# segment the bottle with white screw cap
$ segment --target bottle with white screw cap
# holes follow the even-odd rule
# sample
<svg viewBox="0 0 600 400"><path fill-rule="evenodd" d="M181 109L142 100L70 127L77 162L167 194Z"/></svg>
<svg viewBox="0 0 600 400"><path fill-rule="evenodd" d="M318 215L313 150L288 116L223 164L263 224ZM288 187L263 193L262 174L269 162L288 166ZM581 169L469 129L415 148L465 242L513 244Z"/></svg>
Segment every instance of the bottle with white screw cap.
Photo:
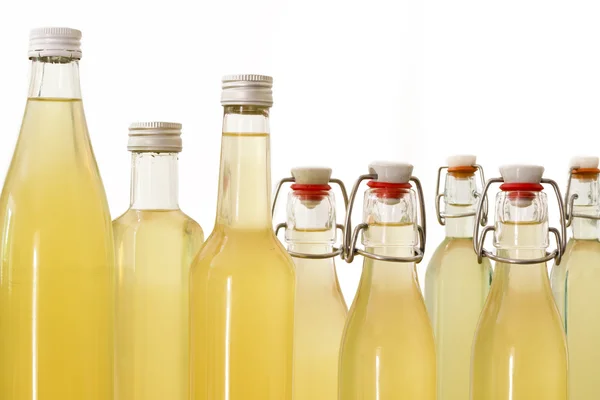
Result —
<svg viewBox="0 0 600 400"><path fill-rule="evenodd" d="M571 161L569 180L565 197L565 202L567 226L571 226L572 236L567 244L565 254L560 264L553 266L551 274L552 287L554 296L565 325L569 357L569 400L580 400L600 398L600 382L594 372L600 364L600 315L598 311L600 307L600 249L598 222L600 215L599 161L598 157L576 157Z"/></svg>
<svg viewBox="0 0 600 400"><path fill-rule="evenodd" d="M568 399L567 386L567 347L561 320L552 295L546 263L554 258L558 264L564 251L566 226L563 216L563 203L559 188L555 181L543 178L544 167L532 165L508 165L500 168L502 177L488 180L481 196L485 199L491 184L502 183L496 196L494 225L483 228L481 236L476 223L473 242L478 257L496 260L491 288L479 320L473 345L470 400L509 399L529 399L564 400ZM543 184L552 186L560 213L560 228L549 227L548 203ZM485 235L493 232L494 252L485 249ZM550 232L555 240L556 249L548 253ZM483 206L480 202L475 220L480 221Z"/></svg>
<svg viewBox="0 0 600 400"><path fill-rule="evenodd" d="M290 177L284 179L279 183L277 193L284 182L293 182L287 198L287 221L277 226L284 229L288 251L293 258L296 269L296 294L294 336L293 400L333 399L337 398L338 380L339 347L347 313L347 307L338 280L335 268L334 258L341 254L341 250L334 247L337 239L336 200L330 183L339 184L346 202L346 192L342 182L331 178L332 169L323 167L297 167L292 169Z"/></svg>
<svg viewBox="0 0 600 400"><path fill-rule="evenodd" d="M224 107L217 213L214 229L193 263L190 276L190 354L191 400L292 400L292 374L295 272L293 261L276 236L272 226L271 201L269 113L272 102L272 77L258 75L235 75L223 78L221 103Z"/></svg>
<svg viewBox="0 0 600 400"><path fill-rule="evenodd" d="M2 224L0 275L0 327L3 344L0 349L0 399L16 399L106 400L113 397L114 253L111 220L104 189L90 141L80 92L79 69L81 31L68 28L41 28L31 31L28 56L31 61L31 74L28 99L19 137L0 199L0 220Z"/></svg>
<svg viewBox="0 0 600 400"><path fill-rule="evenodd" d="M422 188L418 179L412 175L413 165L401 163L377 162L369 165L370 174L359 177L352 191L346 216L345 259L351 262L356 253L364 257L363 271L356 296L350 310L344 331L340 353L339 400L380 400L405 399L436 400L436 365L433 333L417 278L416 265L422 258L425 246L425 219ZM354 199L360 183L367 179L369 189L364 193L363 222L352 231L351 217ZM355 244L361 232L364 250L358 249Z"/></svg>
<svg viewBox="0 0 600 400"><path fill-rule="evenodd" d="M472 240L476 209L480 199L483 186L478 187L478 176L485 185L483 172L474 155L456 155L448 158L446 166L440 168L438 172L438 183L436 191L436 210L439 222L445 227L446 237L434 252L427 268L425 284L425 298L436 341L437 373L437 386L438 400L456 400L469 398L470 380L470 365L473 335L490 286L492 270L490 261L484 258L480 264L473 250ZM441 193L441 176L446 170L445 185Z"/></svg>
<svg viewBox="0 0 600 400"><path fill-rule="evenodd" d="M178 202L178 156L182 149L181 124L164 122L143 122L130 125L128 148L132 153L131 207L122 215L113 221L117 273L116 320L116 395L117 399L144 400L150 398L173 399L189 399L189 313L188 300L190 266L204 238L200 225L180 210Z"/></svg>

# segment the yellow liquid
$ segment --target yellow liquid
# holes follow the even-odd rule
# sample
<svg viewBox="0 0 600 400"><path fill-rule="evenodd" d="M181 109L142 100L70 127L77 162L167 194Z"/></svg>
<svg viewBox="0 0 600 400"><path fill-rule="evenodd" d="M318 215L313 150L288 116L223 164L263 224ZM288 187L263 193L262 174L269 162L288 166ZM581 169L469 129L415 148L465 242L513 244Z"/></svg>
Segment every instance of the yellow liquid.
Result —
<svg viewBox="0 0 600 400"><path fill-rule="evenodd" d="M423 298L420 291L414 263L393 263L365 258L360 284L347 321L341 345L339 400L436 400L436 367L434 339ZM413 226L369 225L370 236L380 238L386 237L396 242L398 236L414 235ZM412 253L411 249L388 246L368 249L378 254L394 256L406 256Z"/></svg>
<svg viewBox="0 0 600 400"><path fill-rule="evenodd" d="M497 263L495 269L490 292L477 328L473 350L471 393L471 400L567 400L567 356L566 343L559 315L552 296L545 263L532 265L514 265ZM521 245L540 243L542 231L538 224L503 224L508 243L514 242L517 234ZM536 258L543 255L541 250L506 249L498 251L500 256L524 259Z"/></svg>
<svg viewBox="0 0 600 400"><path fill-rule="evenodd" d="M292 363L295 277L293 262L274 234L270 224L269 198L263 198L263 191L270 191L270 185L261 174L268 166L268 135L251 134L247 135L223 134L221 169L223 177L219 194L221 211L214 229L193 263L190 278L191 400L290 400L292 396Z"/></svg>
<svg viewBox="0 0 600 400"><path fill-rule="evenodd" d="M600 243L595 240L572 240L570 250L563 259L566 270L566 331L569 353L569 400L576 400L600 399L600 379L598 379L598 367L600 363L600 316L597 312L600 308L600 291L598 287L600 280Z"/></svg>
<svg viewBox="0 0 600 400"><path fill-rule="evenodd" d="M116 400L144 400L157 399L187 400L189 396L189 299L188 295L190 265L203 240L203 232L199 225L180 210L151 211L131 209L113 222L117 268L116 361Z"/></svg>
<svg viewBox="0 0 600 400"><path fill-rule="evenodd" d="M337 398L339 350L341 338L346 319L347 309L337 278L333 259L322 260L294 258L297 279L294 336L294 365L293 396L294 400L333 399ZM330 252L332 247L322 244L296 243L292 246L294 251L312 254ZM294 240L301 241L303 236L316 241L322 232L327 236L329 231L293 231Z"/></svg>
<svg viewBox="0 0 600 400"><path fill-rule="evenodd" d="M0 218L2 226L0 278L0 399L13 400L37 399L44 400L105 400L113 397L113 301L114 291L113 274L114 260L111 222L104 191L89 140L81 100L31 98L28 102L19 139L0 200Z"/></svg>
<svg viewBox="0 0 600 400"><path fill-rule="evenodd" d="M439 400L465 400L469 398L470 383L470 369L473 339L476 327L490 287L492 269L489 260L483 259L482 263L478 264L471 238L446 237L434 253L429 264L426 275L425 297L435 336L437 360L437 391Z"/></svg>

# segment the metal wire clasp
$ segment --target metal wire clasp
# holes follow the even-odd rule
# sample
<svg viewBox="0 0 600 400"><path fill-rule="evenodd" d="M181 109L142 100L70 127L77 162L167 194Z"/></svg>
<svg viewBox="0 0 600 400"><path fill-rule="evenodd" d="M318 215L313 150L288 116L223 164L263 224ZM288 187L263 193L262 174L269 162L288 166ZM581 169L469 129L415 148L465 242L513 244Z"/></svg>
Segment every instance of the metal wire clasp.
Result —
<svg viewBox="0 0 600 400"><path fill-rule="evenodd" d="M600 220L600 216L586 215L587 214L575 213L573 212L575 200L579 197L576 193L571 195L571 188L572 180L574 173L579 168L571 168L569 172L569 176L564 200L564 204L565 208L564 210L566 227L572 226L573 218L584 218L594 220Z"/></svg>
<svg viewBox="0 0 600 400"><path fill-rule="evenodd" d="M426 237L426 220L424 204L424 197L421 183L417 177L411 176L409 180L415 184L417 191L420 214L420 219L417 223L417 228L419 235L419 243L415 249L415 255L411 257L395 257L379 255L371 253L356 247L358 237L361 231L368 229L368 224L362 223L358 225L352 231L352 211L356 196L361 183L366 180L377 179L377 174L367 174L359 176L355 183L351 192L346 213L344 239L343 248L344 246L343 257L346 262L351 263L357 254L373 259L382 261L399 262L414 262L418 263L422 260L425 251Z"/></svg>
<svg viewBox="0 0 600 400"><path fill-rule="evenodd" d="M307 253L301 253L288 250L288 253L293 257L307 259L326 259L335 257L339 255L343 257L344 248L342 239L342 245L338 248L333 246L333 251L328 253L311 254ZM294 177L287 177L282 179L278 182L274 196L272 208L272 215L274 215L277 203L277 200L282 187L286 183L293 183L296 181ZM341 191L343 197L345 210L345 212L348 206L348 195L344 184L340 179L330 178L328 182L338 185ZM287 229L287 222L283 222L276 225L275 232L276 237L281 229ZM344 226L341 224L336 224L336 228L342 232L342 238L344 237Z"/></svg>
<svg viewBox="0 0 600 400"><path fill-rule="evenodd" d="M549 230L555 237L557 244L557 248L551 252L547 252L544 257L533 259L512 259L498 256L492 252L488 251L484 249L484 243L487 233L495 231L495 227L487 225L483 227L481 237L479 237L479 224L474 224L473 244L474 250L477 255L480 264L484 256L497 262L522 265L535 264L546 262L555 259L556 265L559 265L566 248L566 227L563 202L559 187L555 181L550 179L542 179L540 183L552 186L558 202L560 215L560 231L556 228L550 226ZM504 183L504 178L490 178L487 182L483 190L481 200L477 208L476 218L478 221L481 217L484 202L486 201L487 193L490 186L495 183Z"/></svg>
<svg viewBox="0 0 600 400"><path fill-rule="evenodd" d="M441 178L443 170L448 170L449 166L443 166L438 169L437 177L435 206L437 219L440 225L444 226L447 218L457 218L475 216L476 212L467 212L449 215L445 214L445 212L441 210L441 201L444 196L444 193L440 191L441 187ZM478 222L483 226L487 225L488 213L488 203L486 199L484 206L481 220ZM479 173L481 185L482 189L485 185L485 179L483 169L479 164L472 165ZM483 200L479 193L475 192L475 197L480 199L480 204Z"/></svg>

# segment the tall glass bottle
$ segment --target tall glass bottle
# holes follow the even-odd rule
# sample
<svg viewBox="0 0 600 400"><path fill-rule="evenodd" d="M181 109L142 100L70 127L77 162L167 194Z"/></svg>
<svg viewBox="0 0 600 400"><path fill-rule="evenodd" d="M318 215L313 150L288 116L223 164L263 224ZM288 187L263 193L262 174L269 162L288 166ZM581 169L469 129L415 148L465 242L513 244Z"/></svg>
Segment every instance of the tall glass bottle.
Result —
<svg viewBox="0 0 600 400"><path fill-rule="evenodd" d="M0 251L0 399L15 400L34 399L55 400L107 400L113 396L113 336L114 256L111 223L106 197L89 138L81 98L78 63L81 56L80 44L81 32L66 28L42 28L31 31L29 57L32 62L29 95L19 137L0 199L0 219L2 226Z"/></svg>
<svg viewBox="0 0 600 400"><path fill-rule="evenodd" d="M351 262L355 253L365 256L362 275L357 293L349 313L342 340L340 359L339 400L392 400L405 399L436 400L436 365L433 333L418 283L415 263L422 259L425 243L425 219L421 186L417 178L411 176L413 167L409 164L373 163L370 167L371 174L361 176L353 188L346 217L346 261ZM364 198L363 223L358 225L350 237L350 219L353 201L361 180L370 179ZM356 249L355 244L361 230L365 250ZM420 200L417 204L415 192L411 187L411 181L416 184ZM417 210L420 206L420 226L417 219Z"/></svg>
<svg viewBox="0 0 600 400"><path fill-rule="evenodd" d="M433 254L426 273L425 299L435 335L437 363L437 391L439 400L467 400L469 395L470 365L474 332L490 287L492 270L489 260L484 258L479 264L477 257L474 253L472 242L476 208L481 194L477 187L475 173L479 170L483 182L483 171L476 164L476 156L453 156L448 159L448 166L440 168L438 175L438 194L442 169L448 169L444 193L436 196L438 221L445 226L446 237ZM438 207L442 197L445 205L443 211Z"/></svg>
<svg viewBox="0 0 600 400"><path fill-rule="evenodd" d="M127 211L113 222L117 268L116 339L116 400L136 400L159 399L187 400L189 396L189 297L189 271L191 263L203 240L203 231L197 223L181 211L178 204L178 155L182 148L180 124L159 122L131 124L128 148L132 153L131 205Z"/></svg>
<svg viewBox="0 0 600 400"><path fill-rule="evenodd" d="M600 398L600 381L598 377L598 369L600 365L600 316L598 312L600 308L600 243L598 239L598 219L600 215L600 197L598 177L600 172L597 157L578 157L572 161L570 180L566 195L567 207L567 225L571 225L573 236L569 241L565 255L559 265L555 265L553 270L554 292L558 303L562 291L564 297L562 306L567 338L569 354L569 400L584 400ZM565 279L561 282L557 278L557 270L563 270Z"/></svg>
<svg viewBox="0 0 600 400"><path fill-rule="evenodd" d="M339 349L342 332L345 324L347 309L338 281L333 258L341 254L341 250L333 248L336 241L336 215L335 198L330 185L332 172L330 168L305 167L292 169L292 177L282 181L293 181L292 190L288 195L287 206L287 223L277 226L286 228L285 233L288 250L294 261L297 279L296 290L294 336L293 393L294 400L332 399L337 398ZM345 196L345 189L340 181L332 180L340 185Z"/></svg>
<svg viewBox="0 0 600 400"><path fill-rule="evenodd" d="M269 110L272 104L272 78L258 75L237 75L223 78L222 101L224 111L218 203L215 227L193 263L190 279L191 400L290 400L292 396L292 364L295 276L293 261L276 237L272 227L270 200Z"/></svg>
<svg viewBox="0 0 600 400"><path fill-rule="evenodd" d="M559 189L554 181L542 178L544 168L539 166L513 165L500 168L502 177L489 180L483 192L483 202L490 184L503 181L496 199L496 220L494 226L486 226L479 238L477 224L473 243L479 256L494 259L496 263L490 292L480 319L474 341L472 361L471 400L528 400L532 399L567 400L567 348L559 314L553 299L545 262L555 258L559 260L564 250L565 224L561 217L561 231L548 227L548 211L547 198L541 183L550 184L554 188L562 215L562 202ZM483 249L485 234L490 231L494 232L494 246L498 250L496 255ZM546 253L549 243L549 231L555 235L558 243L557 249L551 253ZM478 208L476 220L481 218L482 202Z"/></svg>

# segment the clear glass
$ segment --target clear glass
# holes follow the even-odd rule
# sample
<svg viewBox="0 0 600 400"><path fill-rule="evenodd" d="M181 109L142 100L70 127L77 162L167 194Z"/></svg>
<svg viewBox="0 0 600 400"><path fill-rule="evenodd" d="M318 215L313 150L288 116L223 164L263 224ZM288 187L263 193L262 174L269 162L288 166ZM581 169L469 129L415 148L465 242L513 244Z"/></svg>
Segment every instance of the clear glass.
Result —
<svg viewBox="0 0 600 400"><path fill-rule="evenodd" d="M484 258L480 265L473 250L472 238L475 220L474 216L458 217L451 216L475 211L477 206L477 190L474 174L461 172L447 174L445 192L446 236L434 253L427 268L425 287L425 300L433 328L436 344L437 368L437 391L439 400L468 400L470 385L470 370L473 338L479 317L487 296L491 282L492 270L490 261Z"/></svg>
<svg viewBox="0 0 600 400"><path fill-rule="evenodd" d="M597 284L600 280L600 242L598 242L598 220L583 218L574 218L572 223L573 235L560 265L553 267L564 269L564 281L557 280L552 283L558 285L554 289L555 298L560 301L560 285L564 294L563 302L559 307L563 312L569 352L569 399L574 400L583 400L600 398L600 382L595 372L600 364L600 317L597 311L600 307L600 292ZM599 207L598 174L575 175L572 184L572 193L578 194L574 207L575 213L593 216L600 216ZM553 279L557 275L554 270Z"/></svg>
<svg viewBox="0 0 600 400"><path fill-rule="evenodd" d="M294 400L335 399L337 395L339 348L347 313L347 308L338 281L333 258L321 259L294 258L297 279L296 292L294 336L294 365L293 396ZM294 191L288 195L288 213L286 235L289 250L307 254L322 254L332 252L336 234L335 198L330 191Z"/></svg>
<svg viewBox="0 0 600 400"><path fill-rule="evenodd" d="M2 224L2 238L0 249L0 399L89 400L105 400L113 397L114 254L111 221L104 189L91 146L84 114L79 86L78 61L68 58L55 57L33 59L29 96L19 137L0 199L0 220Z"/></svg>
<svg viewBox="0 0 600 400"><path fill-rule="evenodd" d="M339 400L372 400L405 399L436 400L436 365L433 333L417 278L415 263L398 263L365 258L359 287L347 320L342 340L340 360ZM396 190L370 189L365 194L364 220L369 226L363 237L363 243L368 251L381 255L394 256L412 256L417 242L416 227L415 193L411 190L404 189Z"/></svg>
<svg viewBox="0 0 600 400"><path fill-rule="evenodd" d="M571 221L572 235L567 244L566 250L560 265L553 265L551 273L551 280L553 295L564 323L565 319L565 295L567 267L577 241L582 240L598 240L598 221L590 219L576 217ZM573 195L577 195L573 205L573 212L579 214L594 216L600 215L600 188L598 180L598 174L573 174L569 196Z"/></svg>
<svg viewBox="0 0 600 400"><path fill-rule="evenodd" d="M553 299L545 263L523 265L496 263L490 292L478 324L473 349L471 389L471 400L527 400L532 399L567 400L567 353L566 342L559 315ZM502 192L497 195L496 228L494 243L499 256L515 259L530 259L542 257L548 246L547 198L544 192Z"/></svg>
<svg viewBox="0 0 600 400"><path fill-rule="evenodd" d="M224 114L218 203L215 227L193 263L190 276L191 400L290 400L292 396L292 369L295 274L293 261L275 236L272 226L270 206L270 170L268 109L263 107L246 106L226 106Z"/></svg>
<svg viewBox="0 0 600 400"><path fill-rule="evenodd" d="M203 231L198 224L179 209L177 200L178 194L177 153L132 153L131 207L113 222L117 271L116 320L116 387L115 398L119 400L178 399L189 399L189 271L191 263L204 239Z"/></svg>

